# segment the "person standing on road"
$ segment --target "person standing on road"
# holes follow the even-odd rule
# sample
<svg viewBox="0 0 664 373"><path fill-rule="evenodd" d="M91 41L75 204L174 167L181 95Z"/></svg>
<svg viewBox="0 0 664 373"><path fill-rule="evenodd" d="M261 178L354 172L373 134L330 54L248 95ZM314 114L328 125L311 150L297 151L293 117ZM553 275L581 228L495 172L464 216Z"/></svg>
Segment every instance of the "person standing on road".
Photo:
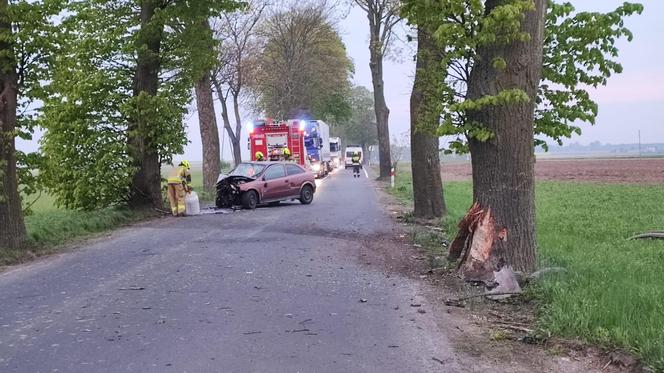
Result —
<svg viewBox="0 0 664 373"><path fill-rule="evenodd" d="M190 163L188 161L184 160L172 171L167 180L168 185L167 187L168 197L173 216L185 216L185 193L189 193L192 189L190 185L191 183Z"/></svg>
<svg viewBox="0 0 664 373"><path fill-rule="evenodd" d="M351 159L353 168L353 174L354 178L356 177L360 178L360 166L361 168L360 160L360 156L359 152L354 152Z"/></svg>
<svg viewBox="0 0 664 373"><path fill-rule="evenodd" d="M290 161L291 159L291 153L290 151L287 147L283 149L283 157L285 161Z"/></svg>

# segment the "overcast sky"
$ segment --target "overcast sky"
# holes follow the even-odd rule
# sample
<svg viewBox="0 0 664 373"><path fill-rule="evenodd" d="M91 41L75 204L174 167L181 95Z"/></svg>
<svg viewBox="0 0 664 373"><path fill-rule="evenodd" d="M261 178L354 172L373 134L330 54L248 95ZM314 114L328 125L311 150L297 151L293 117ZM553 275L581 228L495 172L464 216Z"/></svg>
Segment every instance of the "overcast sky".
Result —
<svg viewBox="0 0 664 373"><path fill-rule="evenodd" d="M624 68L623 74L612 77L607 85L590 93L600 106L596 126L582 125L583 134L568 141L586 144L596 140L605 143L637 143L639 129L644 142L664 142L664 56L664 50L661 46L664 39L664 27L661 16L664 12L664 0L641 0L645 7L644 14L626 19L626 24L634 32L634 40L630 43L624 40L619 41L620 60ZM390 129L392 136L409 131L409 100L414 69L412 50L415 46L402 47L396 61L386 60L384 77L387 103L390 109ZM372 88L368 50L368 22L363 12L355 7L346 18L339 21L339 28L349 53L355 64L354 84ZM187 119L190 144L183 155L178 157L193 160L202 160L199 129L196 114L193 110ZM571 0L578 10L589 10L608 11L622 4L623 0ZM35 149L35 141L28 143L20 141L18 147L25 150ZM231 155L226 137L224 158L228 160ZM243 137L243 151L246 156L246 133Z"/></svg>

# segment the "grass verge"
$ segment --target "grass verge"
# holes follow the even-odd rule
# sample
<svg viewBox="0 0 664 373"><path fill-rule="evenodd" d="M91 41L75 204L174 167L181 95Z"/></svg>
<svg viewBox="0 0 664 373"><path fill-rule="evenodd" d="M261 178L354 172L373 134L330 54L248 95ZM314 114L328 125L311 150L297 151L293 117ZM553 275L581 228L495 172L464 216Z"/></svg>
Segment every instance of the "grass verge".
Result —
<svg viewBox="0 0 664 373"><path fill-rule="evenodd" d="M123 208L109 208L93 211L86 211L70 210L56 206L53 196L44 193L40 196L28 196L24 198L24 203L30 206L31 214L25 217L25 222L29 240L28 250L8 250L0 248L0 267L15 264L29 260L37 256L53 253L61 249L60 245L98 233L136 222L155 215L155 211L136 211ZM201 201L206 202L214 200L214 195L203 191L202 184L202 172L199 166L192 169L192 186L198 191ZM165 168L165 172L169 172L169 168Z"/></svg>
<svg viewBox="0 0 664 373"><path fill-rule="evenodd" d="M548 334L570 338L578 338L607 347L619 347L633 352L657 371L664 371L664 259L664 241L626 240L634 234L664 228L664 188L660 186L587 184L559 182L538 182L536 187L537 231L541 266L562 266L570 270L566 276L547 279L538 288L541 308L538 314L538 327ZM471 204L473 187L470 182L451 182L445 184L445 196L449 215L441 224L451 238L456 231L456 224ZM412 203L412 180L409 172L401 172L396 179L395 188L388 191L402 202Z"/></svg>

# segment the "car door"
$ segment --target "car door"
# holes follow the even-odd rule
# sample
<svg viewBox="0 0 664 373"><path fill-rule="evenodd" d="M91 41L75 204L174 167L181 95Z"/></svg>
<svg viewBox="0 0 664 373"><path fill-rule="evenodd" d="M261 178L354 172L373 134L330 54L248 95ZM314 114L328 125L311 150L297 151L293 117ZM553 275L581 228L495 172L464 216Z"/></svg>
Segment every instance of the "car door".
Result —
<svg viewBox="0 0 664 373"><path fill-rule="evenodd" d="M263 174L263 195L262 199L267 202L285 198L289 195L290 189L289 181L284 168L283 164L273 164L267 168L267 169Z"/></svg>
<svg viewBox="0 0 664 373"><path fill-rule="evenodd" d="M292 197L299 197L300 191L302 184L305 179L305 175L307 171L295 164L285 164L287 174L289 181L289 195Z"/></svg>

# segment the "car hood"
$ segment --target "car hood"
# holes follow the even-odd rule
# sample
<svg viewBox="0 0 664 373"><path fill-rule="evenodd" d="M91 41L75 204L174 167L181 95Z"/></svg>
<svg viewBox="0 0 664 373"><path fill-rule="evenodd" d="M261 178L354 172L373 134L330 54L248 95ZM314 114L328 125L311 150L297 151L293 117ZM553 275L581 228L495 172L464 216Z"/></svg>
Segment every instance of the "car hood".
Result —
<svg viewBox="0 0 664 373"><path fill-rule="evenodd" d="M253 178L239 175L232 175L220 174L218 178L217 183L222 182L220 181L235 182L247 182L254 181L257 179Z"/></svg>

